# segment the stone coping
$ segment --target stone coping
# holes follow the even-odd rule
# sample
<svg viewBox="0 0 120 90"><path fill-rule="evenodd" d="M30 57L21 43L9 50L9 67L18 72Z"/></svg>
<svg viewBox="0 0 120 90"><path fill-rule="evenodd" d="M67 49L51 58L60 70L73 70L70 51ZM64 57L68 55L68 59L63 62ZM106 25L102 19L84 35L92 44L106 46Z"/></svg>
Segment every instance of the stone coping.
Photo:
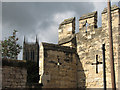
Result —
<svg viewBox="0 0 120 90"><path fill-rule="evenodd" d="M59 29L60 29L62 25L68 24L73 22L75 19L75 17L70 18L66 19L59 25Z"/></svg>
<svg viewBox="0 0 120 90"><path fill-rule="evenodd" d="M30 42L25 42L24 45L38 45L38 43L34 42L36 43Z"/></svg>
<svg viewBox="0 0 120 90"><path fill-rule="evenodd" d="M44 48L44 50L53 50L67 52L72 52L70 53L74 52L75 54L76 50L76 49L72 47L65 46L61 46L57 44L54 44L42 42L42 44Z"/></svg>
<svg viewBox="0 0 120 90"><path fill-rule="evenodd" d="M120 9L118 6L114 5L112 6L111 7L111 11L113 11L117 9ZM107 7L103 10L102 14L107 13Z"/></svg>
<svg viewBox="0 0 120 90"><path fill-rule="evenodd" d="M26 68L26 60L18 60L6 59L2 59L2 66L6 66L17 67Z"/></svg>
<svg viewBox="0 0 120 90"><path fill-rule="evenodd" d="M97 11L93 11L95 12L89 13L88 14L81 16L83 17L80 17L79 21L82 20L93 17L96 15L97 17Z"/></svg>

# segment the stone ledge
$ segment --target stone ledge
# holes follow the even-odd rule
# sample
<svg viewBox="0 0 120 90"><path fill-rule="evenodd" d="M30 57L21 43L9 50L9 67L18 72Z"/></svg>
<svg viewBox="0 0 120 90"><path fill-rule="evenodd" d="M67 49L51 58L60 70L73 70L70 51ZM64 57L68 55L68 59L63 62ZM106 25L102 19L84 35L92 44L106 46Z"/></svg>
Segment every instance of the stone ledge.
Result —
<svg viewBox="0 0 120 90"><path fill-rule="evenodd" d="M97 11L93 11L95 12L89 13L88 14L81 16L83 17L80 17L79 21L85 19L90 18L96 16L97 16Z"/></svg>
<svg viewBox="0 0 120 90"><path fill-rule="evenodd" d="M17 67L26 68L26 60L18 60L6 59L2 59L2 66L6 66Z"/></svg>
<svg viewBox="0 0 120 90"><path fill-rule="evenodd" d="M120 9L118 6L114 5L112 6L111 7L111 11L113 11L117 9ZM104 8L103 12L102 13L102 14L107 13L107 8L108 7Z"/></svg>

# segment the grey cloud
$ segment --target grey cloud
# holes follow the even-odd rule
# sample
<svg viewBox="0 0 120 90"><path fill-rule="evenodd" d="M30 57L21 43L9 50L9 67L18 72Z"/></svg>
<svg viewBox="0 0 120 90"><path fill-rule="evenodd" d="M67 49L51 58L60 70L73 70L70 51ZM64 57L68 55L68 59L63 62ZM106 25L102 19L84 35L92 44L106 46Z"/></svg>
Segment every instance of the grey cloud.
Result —
<svg viewBox="0 0 120 90"><path fill-rule="evenodd" d="M3 24L6 23L10 23L11 26L23 27L21 29L21 31L24 31L24 33L30 31L28 32L33 33L34 30L32 29L35 29L35 24L36 26L37 22L41 21L41 22L45 23L43 26L44 29L44 25L46 24L47 25L46 26L52 23L51 20L48 21L50 22L45 22L46 19L50 19L51 19L52 15L58 12L62 12L70 10L72 10L76 12L78 13L76 14L82 15L80 14L86 13L94 8L93 4L91 3L51 3L45 2L47 3L40 2L32 3L28 3L22 2L24 3L20 3L16 2L18 3L10 2L11 3L4 2L3 5L2 10L3 8ZM85 7L87 6L85 5L89 6L89 9Z"/></svg>
<svg viewBox="0 0 120 90"><path fill-rule="evenodd" d="M3 9L3 36L7 35L8 34L9 34L8 29L16 29L23 35L24 35L28 36L32 34L34 37L36 33L36 24L37 26L38 22L42 22L42 24L40 26L41 30L45 30L48 27L54 23L52 19L52 16L56 13L61 12L65 12L71 10L75 11L79 16L83 14L83 13L87 13L89 11L93 10L94 7L92 3L50 3L52 2L48 3L49 2L43 3L44 2L28 3L29 2L25 3L26 2L21 3L9 2L11 3L4 2L3 5L2 9ZM85 7L87 6L86 5L90 7L89 9ZM4 26L6 24L8 24L8 27ZM4 35L4 33L5 33L8 32L7 34ZM58 27L57 25L56 27Z"/></svg>
<svg viewBox="0 0 120 90"><path fill-rule="evenodd" d="M31 39L31 41L33 40L36 34L39 34L39 37L40 41L47 41L53 43L57 43L57 39L58 37L57 33L58 23L55 22L53 16L57 13L63 13L69 11L73 11L77 14L75 15L79 20L79 17L83 14L85 14L94 10L94 4L91 2L84 3L78 2L73 3L66 2L68 3L62 2L58 3L57 1L56 3L54 2L19 2L3 2L2 7L2 17L3 23L2 21L3 31L3 38L6 37L12 33L13 29L17 29L18 31L19 42L22 46L23 39L23 35L26 35L27 38ZM50 27L53 26L55 27L55 29ZM50 30L50 29L54 29L55 30ZM51 32L54 31L53 33ZM59 23L61 23L60 21ZM40 22L40 26L39 24Z"/></svg>
<svg viewBox="0 0 120 90"><path fill-rule="evenodd" d="M2 40L2 3L0 2L0 42ZM0 46L1 47L1 46ZM0 48L1 49L1 48Z"/></svg>

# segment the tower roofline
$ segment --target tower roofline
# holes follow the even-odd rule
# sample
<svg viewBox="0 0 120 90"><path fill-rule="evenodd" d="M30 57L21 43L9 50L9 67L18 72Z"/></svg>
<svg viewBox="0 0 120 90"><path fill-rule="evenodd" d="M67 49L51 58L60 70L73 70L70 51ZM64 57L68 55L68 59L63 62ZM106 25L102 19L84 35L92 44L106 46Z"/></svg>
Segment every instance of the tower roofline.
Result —
<svg viewBox="0 0 120 90"><path fill-rule="evenodd" d="M27 45L34 45L38 44L39 45L38 39L36 34L36 41L34 42L29 42L27 41L26 43L26 39L24 35L24 38L23 43Z"/></svg>
<svg viewBox="0 0 120 90"><path fill-rule="evenodd" d="M41 43L43 46L45 50L56 50L61 51L72 52L76 52L76 49L72 47L65 46L61 46L57 44L48 43L42 42Z"/></svg>
<svg viewBox="0 0 120 90"><path fill-rule="evenodd" d="M38 39L36 34L36 43L38 43Z"/></svg>

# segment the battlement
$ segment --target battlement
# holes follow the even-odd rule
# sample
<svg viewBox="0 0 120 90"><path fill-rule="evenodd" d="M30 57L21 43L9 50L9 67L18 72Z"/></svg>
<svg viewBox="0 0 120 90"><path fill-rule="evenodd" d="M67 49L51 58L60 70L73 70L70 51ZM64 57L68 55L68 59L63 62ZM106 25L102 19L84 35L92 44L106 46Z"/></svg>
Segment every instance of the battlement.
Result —
<svg viewBox="0 0 120 90"><path fill-rule="evenodd" d="M114 5L111 7L111 11L113 11L119 9L120 9L118 6ZM107 8L104 8L103 12L102 13L102 14L107 13Z"/></svg>
<svg viewBox="0 0 120 90"><path fill-rule="evenodd" d="M80 17L79 21L85 19L95 17L97 17L97 11L93 11L95 12L89 13L88 14L81 16L83 17Z"/></svg>
<svg viewBox="0 0 120 90"><path fill-rule="evenodd" d="M81 31L82 30L84 32L92 30L94 30L94 28L97 28L97 11L93 11L95 12L89 13L87 14L82 16L81 18L80 16L79 23L79 30Z"/></svg>
<svg viewBox="0 0 120 90"><path fill-rule="evenodd" d="M59 32L59 37L58 44L60 45L74 47L75 46L73 42L72 42L74 38L75 30L75 17L67 19L66 19L60 24L58 32ZM71 42L73 43L65 44L69 42ZM74 39L74 41L75 41L75 40Z"/></svg>

